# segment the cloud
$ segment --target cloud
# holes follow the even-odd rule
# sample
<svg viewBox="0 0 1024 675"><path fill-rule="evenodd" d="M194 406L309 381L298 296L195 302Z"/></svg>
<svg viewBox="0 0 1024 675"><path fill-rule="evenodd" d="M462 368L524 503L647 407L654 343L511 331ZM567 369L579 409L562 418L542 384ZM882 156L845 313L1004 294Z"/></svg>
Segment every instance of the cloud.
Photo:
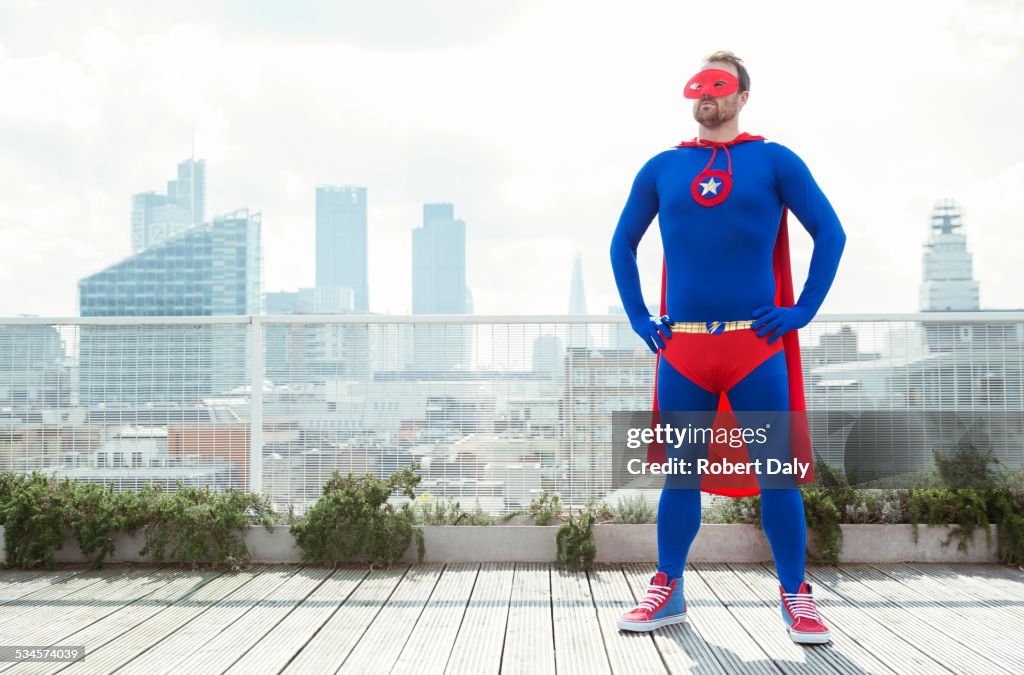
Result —
<svg viewBox="0 0 1024 675"><path fill-rule="evenodd" d="M916 309L921 247L932 202L947 195L963 201L985 305L1011 304L1015 262L1007 252L1020 244L1019 166L1024 154L1015 116L1024 106L1024 92L1008 85L1024 67L1021 9L1006 3L947 0L824 8L814 3L748 3L734 10L741 21L717 22L695 16L687 6L661 2L401 3L221 3L5 3L0 9L0 78L6 89L0 112L0 225L0 270L32 292L0 299L0 313L73 314L75 282L129 253L130 194L161 189L190 149L194 124L197 153L208 160L209 215L244 207L263 212L265 285L270 291L313 283L314 187L323 183L367 185L369 193L372 308L403 313L410 305L411 230L420 224L422 202L449 201L467 224L470 280L478 313L564 312L573 253L582 251L589 306L597 312L618 301L608 261L608 243L634 174L647 158L696 132L679 88L706 52L731 47L747 60L754 83L743 126L789 145L807 161L850 233L847 252L826 311L904 311ZM642 280L650 301L660 282L660 241L654 225L641 245ZM794 256L800 277L810 254L809 238L794 227ZM37 262L59 260L56 270Z"/></svg>

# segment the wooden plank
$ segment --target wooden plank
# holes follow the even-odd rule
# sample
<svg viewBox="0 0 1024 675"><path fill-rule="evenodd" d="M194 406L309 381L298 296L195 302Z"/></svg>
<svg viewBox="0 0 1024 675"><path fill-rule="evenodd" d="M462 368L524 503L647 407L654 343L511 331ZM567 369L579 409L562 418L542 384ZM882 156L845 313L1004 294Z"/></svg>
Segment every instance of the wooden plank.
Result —
<svg viewBox="0 0 1024 675"><path fill-rule="evenodd" d="M982 655L972 651L949 636L922 621L917 608L909 609L901 606L887 594L891 589L873 578L877 572L862 564L843 565L842 575L829 567L808 567L808 577L831 587L849 602L864 609L873 617L909 645L917 648L933 660L937 667L945 668L958 672L977 672L981 668L993 673L1006 672L996 664L989 661Z"/></svg>
<svg viewBox="0 0 1024 675"><path fill-rule="evenodd" d="M916 573L924 574L948 589L955 589L965 597L961 602L983 605L997 616L1003 616L1005 620L1024 621L1024 600L1008 596L1007 590L974 572L962 573L957 566L950 567L939 565L921 565L917 563L905 563L906 567Z"/></svg>
<svg viewBox="0 0 1024 675"><path fill-rule="evenodd" d="M954 571L960 576L987 583L996 582L1008 592L1019 598L1024 598L1024 572L1021 568L1000 564L963 564L937 563L933 564L921 563L912 563L916 567L925 569L930 568L944 569Z"/></svg>
<svg viewBox="0 0 1024 675"><path fill-rule="evenodd" d="M683 576L687 607L688 621L705 640L717 661L731 673L750 673L775 674L781 672L716 594L703 577L700 566L688 564ZM655 569L652 565L650 569L652 576Z"/></svg>
<svg viewBox="0 0 1024 675"><path fill-rule="evenodd" d="M621 615L636 606L629 584L620 566L601 565L589 574L590 585L597 610L598 619L611 668L614 673L642 672L647 673L666 673L667 669L649 633L638 633L618 630L617 622Z"/></svg>
<svg viewBox="0 0 1024 675"><path fill-rule="evenodd" d="M108 576L99 575L99 581L84 586L77 591L58 598L33 602L31 608L17 616L17 620L7 621L0 625L0 644L38 644L33 640L45 641L45 633L56 624L69 625L85 617L86 621L91 617L99 618L117 608L141 586L152 582L152 570L132 570L122 573L113 573ZM15 601L17 606L27 599Z"/></svg>
<svg viewBox="0 0 1024 675"><path fill-rule="evenodd" d="M762 599L725 564L713 563L700 564L699 574L711 589L762 650L782 672L803 675L832 675L837 672L822 655L820 649L810 649L794 643L788 635L782 620L778 603L771 607Z"/></svg>
<svg viewBox="0 0 1024 675"><path fill-rule="evenodd" d="M392 672L401 674L426 675L444 672L476 580L479 563L457 563L447 565L402 650Z"/></svg>
<svg viewBox="0 0 1024 675"><path fill-rule="evenodd" d="M58 612L51 612L45 621L36 621L20 626L21 630L19 640L21 644L49 645L61 642L67 636L73 634L118 611L125 606L141 599L157 590L171 581L175 571L157 570L150 570L146 573L117 585L105 585L96 589L96 593L89 593L87 597L82 597L77 606L64 608Z"/></svg>
<svg viewBox="0 0 1024 675"><path fill-rule="evenodd" d="M305 567L298 569L271 593L257 603L241 617L183 660L174 664L174 671L188 673L198 672L209 673L222 673L243 656L248 649L260 641L296 607L317 588L330 573L329 569L321 567Z"/></svg>
<svg viewBox="0 0 1024 675"><path fill-rule="evenodd" d="M1020 580L1021 575L1012 569L996 565L945 565L941 564L929 565L913 563L910 566L927 574L937 577L941 575L978 588L985 588L988 595L999 598L1004 601L1004 606L1013 607L1021 607L1020 601L1024 599L1024 581Z"/></svg>
<svg viewBox="0 0 1024 675"><path fill-rule="evenodd" d="M808 649L828 661L833 668L841 673L897 673L873 653L858 642L857 637L846 633L847 623L842 621L838 623L832 619L831 595L828 599L821 594L822 586L814 586L815 601L825 623L829 628L832 639L831 645L816 646ZM758 564L730 564L729 567L738 578L745 583L760 600L773 609L781 623L780 597L778 591L778 579L775 573Z"/></svg>
<svg viewBox="0 0 1024 675"><path fill-rule="evenodd" d="M266 637L250 649L240 660L235 662L227 672L238 675L261 675L278 673L310 639L353 592L368 573L368 569L341 568L336 570L318 588L297 607Z"/></svg>
<svg viewBox="0 0 1024 675"><path fill-rule="evenodd" d="M39 568L28 569L14 568L0 568L0 592L9 585L23 583L30 580L59 573L66 571L60 569L52 571ZM82 570L74 570L74 574Z"/></svg>
<svg viewBox="0 0 1024 675"><path fill-rule="evenodd" d="M703 620L694 621L694 608L712 603L717 604L717 600L703 601L689 588L686 594L688 606L688 617L686 623L667 626L652 632L651 635L665 665L671 673L722 674L732 672L722 665L730 661L723 655L718 653L723 650L706 641L700 630ZM656 570L655 565L634 563L622 566L625 576L632 592L633 602L630 610L646 595L648 585Z"/></svg>
<svg viewBox="0 0 1024 675"><path fill-rule="evenodd" d="M934 639L943 651L934 653L941 654L944 662L958 667L962 664L971 664L974 670L981 669L987 672L1013 672L981 642L970 635L970 627L945 608L932 596L923 596L918 593L909 591L904 583L884 574L869 563L855 566L856 579L871 590L868 598L878 601L887 601L902 608L905 614L913 617L913 623ZM995 630L1002 632L1002 626L989 626L980 632ZM951 655L955 653L956 661Z"/></svg>
<svg viewBox="0 0 1024 675"><path fill-rule="evenodd" d="M0 614L0 631L9 630L16 619L18 625L28 625L42 617L51 615L65 606L74 604L75 594L94 585L126 578L133 573L138 576L138 572L122 566L115 568L84 571L73 576L39 586L36 590L17 598L12 598L3 606L3 610Z"/></svg>
<svg viewBox="0 0 1024 675"><path fill-rule="evenodd" d="M445 673L464 674L499 673L510 604L514 571L514 565L510 563L487 563L481 565L445 671Z"/></svg>
<svg viewBox="0 0 1024 675"><path fill-rule="evenodd" d="M501 672L516 675L523 673L542 675L555 675L555 663L551 598L550 563L517 563L514 570L512 590L501 668Z"/></svg>
<svg viewBox="0 0 1024 675"><path fill-rule="evenodd" d="M1024 672L1024 623L1011 619L1009 614L990 608L975 600L966 600L957 586L944 583L912 570L908 566L892 564L875 564L874 571L891 581L880 585L885 594L905 607L912 608L922 620L966 645L1016 672Z"/></svg>
<svg viewBox="0 0 1024 675"><path fill-rule="evenodd" d="M556 669L560 675L579 673L585 675L600 673L611 673L611 668L603 642L588 579L585 573L556 568L551 572L554 638Z"/></svg>
<svg viewBox="0 0 1024 675"><path fill-rule="evenodd" d="M177 672L184 672L174 666L188 658L283 584L298 571L297 567L280 565L260 569L260 573L246 584L220 600L213 606L181 627L125 666L122 673L137 673L141 675L150 675L155 671L173 670Z"/></svg>
<svg viewBox="0 0 1024 675"><path fill-rule="evenodd" d="M306 675L310 673L332 673L336 672L375 617L384 606L406 572L408 566L396 566L389 569L372 570L347 599L286 667L283 672L295 675Z"/></svg>
<svg viewBox="0 0 1024 675"><path fill-rule="evenodd" d="M339 671L359 674L384 673L390 672L430 598L444 569L442 564L414 564L406 573L384 606L374 619L343 663Z"/></svg>
<svg viewBox="0 0 1024 675"><path fill-rule="evenodd" d="M59 569L54 571L13 569L0 571L0 606L6 605L14 600L65 581L89 570L85 567L74 569Z"/></svg>
<svg viewBox="0 0 1024 675"><path fill-rule="evenodd" d="M221 574L194 592L178 600L172 605L97 649L89 651L85 660L69 666L65 673L110 673L124 666L174 633L189 622L217 605L219 601L230 596L240 588L260 575L260 567L241 571Z"/></svg>
<svg viewBox="0 0 1024 675"><path fill-rule="evenodd" d="M196 572L177 569L172 569L165 583L154 588L152 592L72 634L67 634L47 645L51 647L63 645L80 645L85 647L87 658L92 661L94 651L163 610L173 603L194 592L213 579L220 576L220 572L212 571ZM20 675L25 672L39 675L56 672L64 668L67 663L11 663L9 669L0 668L9 675Z"/></svg>
<svg viewBox="0 0 1024 675"><path fill-rule="evenodd" d="M926 675L947 670L916 646L907 642L898 632L894 632L871 607L862 607L850 602L835 589L835 585L812 575L814 570L831 568L808 567L804 577L811 585L816 602L827 611L825 617L830 628L841 630L873 653L882 661L902 673ZM766 563L763 567L766 574L776 579L776 571L772 565ZM838 578L846 578L845 568L834 570Z"/></svg>

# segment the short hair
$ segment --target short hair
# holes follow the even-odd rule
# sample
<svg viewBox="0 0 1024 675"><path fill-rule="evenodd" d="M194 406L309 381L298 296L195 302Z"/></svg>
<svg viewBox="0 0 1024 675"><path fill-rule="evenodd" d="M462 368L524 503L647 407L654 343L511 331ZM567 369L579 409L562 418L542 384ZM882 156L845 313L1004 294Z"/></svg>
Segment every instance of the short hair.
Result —
<svg viewBox="0 0 1024 675"><path fill-rule="evenodd" d="M750 87L750 77L741 59L731 51L717 51L704 58L704 63L715 61L725 62L733 64L736 68L738 73L739 92L749 91Z"/></svg>

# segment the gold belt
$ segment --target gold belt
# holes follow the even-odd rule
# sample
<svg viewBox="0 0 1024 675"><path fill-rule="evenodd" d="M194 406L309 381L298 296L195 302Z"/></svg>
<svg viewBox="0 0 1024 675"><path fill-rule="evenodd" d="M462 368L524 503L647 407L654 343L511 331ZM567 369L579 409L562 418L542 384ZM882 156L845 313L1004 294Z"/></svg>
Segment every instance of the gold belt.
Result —
<svg viewBox="0 0 1024 675"><path fill-rule="evenodd" d="M672 332L685 333L714 334L729 331L748 329L752 328L753 320L746 320L742 321L729 321L725 322L719 321L699 322L695 321L687 322L675 322L669 325Z"/></svg>

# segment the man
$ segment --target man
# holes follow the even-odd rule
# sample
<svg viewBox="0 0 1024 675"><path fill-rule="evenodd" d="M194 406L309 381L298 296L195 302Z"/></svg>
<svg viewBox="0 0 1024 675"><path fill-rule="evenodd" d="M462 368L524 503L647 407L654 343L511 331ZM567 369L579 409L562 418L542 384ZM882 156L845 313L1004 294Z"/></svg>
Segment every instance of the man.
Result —
<svg viewBox="0 0 1024 675"><path fill-rule="evenodd" d="M722 409L733 411L741 427L752 427L769 416L804 410L796 330L811 322L833 282L846 238L837 216L802 160L785 146L739 131L739 114L749 99L750 78L741 60L729 51L708 55L699 72L685 85L684 96L693 99L693 117L699 124L698 137L652 157L638 173L612 238L611 257L616 283L632 327L658 355L654 408L666 414L692 414L708 422ZM686 620L682 573L688 551L701 523L700 490L713 491L693 470L668 474L660 499L658 515L659 567L639 605L619 620L620 630L645 631ZM753 492L718 490L722 494L761 494L762 523L774 556L780 583L781 613L790 637L798 643L824 643L830 639L803 575L806 561L806 525L801 494L795 479L773 479L759 472ZM662 317L652 319L643 300L636 257L636 247L656 214L659 218L664 253ZM813 238L814 247L807 281L794 304L789 266L786 215L790 209ZM801 457L811 464L805 419L802 436L798 425L776 424L765 447L746 444L750 459ZM692 461L709 456L707 441L663 445L671 460ZM649 461L662 449L652 448Z"/></svg>

